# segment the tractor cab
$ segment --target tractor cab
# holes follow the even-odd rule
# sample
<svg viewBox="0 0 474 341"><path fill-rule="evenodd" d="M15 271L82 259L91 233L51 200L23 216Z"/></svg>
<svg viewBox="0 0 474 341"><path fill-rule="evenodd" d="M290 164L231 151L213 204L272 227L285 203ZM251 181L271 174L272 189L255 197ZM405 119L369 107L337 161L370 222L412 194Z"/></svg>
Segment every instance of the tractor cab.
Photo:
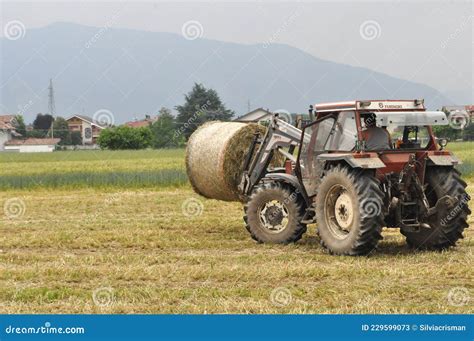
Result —
<svg viewBox="0 0 474 341"><path fill-rule="evenodd" d="M314 106L316 119L303 129L300 152L298 163L302 180L307 186L309 197L316 193L317 179L327 161L343 161L354 167L377 169L379 179L387 172L401 172L413 152L418 160L437 155L445 145L445 141L440 141L441 149L438 144L431 127L438 125L448 125L448 120L445 114L439 111L427 111L422 100L377 100L373 101L355 101L318 104ZM458 162L449 152L440 153L449 157L448 161L454 164Z"/></svg>
<svg viewBox="0 0 474 341"><path fill-rule="evenodd" d="M376 100L378 101L359 101L318 104L314 106L316 113L316 120L308 125L305 130L306 134L312 134L316 128L322 133L321 139L325 135L323 131L329 129L327 145L323 146L328 151L381 151L399 149L424 149L437 150L436 141L430 126L447 125L448 121L446 115L439 111L426 111L422 100L386 101Z"/></svg>

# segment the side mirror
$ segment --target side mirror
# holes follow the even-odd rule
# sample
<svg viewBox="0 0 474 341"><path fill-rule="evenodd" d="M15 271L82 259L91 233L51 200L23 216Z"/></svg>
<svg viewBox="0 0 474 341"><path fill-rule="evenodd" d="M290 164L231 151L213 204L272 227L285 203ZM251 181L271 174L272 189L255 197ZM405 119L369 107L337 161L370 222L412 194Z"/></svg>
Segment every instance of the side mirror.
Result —
<svg viewBox="0 0 474 341"><path fill-rule="evenodd" d="M438 145L440 146L440 150L442 150L447 146L448 142L448 140L444 138L440 138L442 139L438 139Z"/></svg>

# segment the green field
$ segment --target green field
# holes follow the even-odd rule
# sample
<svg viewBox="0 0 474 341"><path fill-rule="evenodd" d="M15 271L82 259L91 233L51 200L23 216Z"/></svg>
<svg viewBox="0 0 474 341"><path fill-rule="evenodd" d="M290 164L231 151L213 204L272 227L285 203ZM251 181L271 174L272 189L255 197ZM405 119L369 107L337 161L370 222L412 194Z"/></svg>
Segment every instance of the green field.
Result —
<svg viewBox="0 0 474 341"><path fill-rule="evenodd" d="M0 189L56 187L76 188L105 187L135 188L165 186L180 186L187 183L184 164L184 149L170 150L118 151L60 151L52 153L23 154L15 153L0 153Z"/></svg>
<svg viewBox="0 0 474 341"><path fill-rule="evenodd" d="M472 179L474 175L474 142L465 142L461 143L452 143L448 144L447 149L453 152L463 163L458 168L463 174L467 179Z"/></svg>
<svg viewBox="0 0 474 341"><path fill-rule="evenodd" d="M159 151L119 151L57 152L49 154L0 154L0 240L0 313L474 313L474 274L472 268L474 257L474 220L470 218L470 227L457 248L444 252L417 252L408 248L398 230L385 230L379 249L369 257L339 257L328 255L319 245L313 225L301 241L294 245L284 246L255 244L243 226L241 204L204 199L193 193L185 178L183 149ZM447 146L463 159L470 196L474 196L474 184L471 167L474 161L473 143L453 144Z"/></svg>

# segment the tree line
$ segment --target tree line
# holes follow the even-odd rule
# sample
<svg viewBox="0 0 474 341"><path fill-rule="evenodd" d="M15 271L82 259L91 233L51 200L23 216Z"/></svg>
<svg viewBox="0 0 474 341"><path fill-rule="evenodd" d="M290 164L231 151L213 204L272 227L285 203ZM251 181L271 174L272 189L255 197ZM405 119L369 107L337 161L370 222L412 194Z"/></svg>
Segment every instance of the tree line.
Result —
<svg viewBox="0 0 474 341"><path fill-rule="evenodd" d="M125 125L107 128L102 131L98 139L99 146L103 149L110 149L114 150L121 149L166 148L180 147L184 145L192 133L202 124L207 121L219 120L222 121L229 121L235 113L231 110L226 108L215 90L206 88L201 84L195 83L191 91L185 95L185 100L183 105L179 105L174 108L179 112L176 117L172 115L171 110L167 108L161 108L156 121L152 122L149 126L137 128L133 128Z"/></svg>
<svg viewBox="0 0 474 341"><path fill-rule="evenodd" d="M201 84L195 83L191 91L185 95L184 104L175 107L178 113L175 118L170 109L162 107L159 111L156 119L148 126L136 128L124 125L109 127L102 130L97 142L101 149L123 149L166 148L183 147L187 140L197 127L207 121L216 120L229 121L235 113L231 110L227 109L214 89L206 88ZM53 117L52 115L39 113L33 122L31 131L27 129L22 115L16 115L16 131L24 138L60 138L59 145L82 145L82 136L80 131L70 131L66 120L62 117Z"/></svg>
<svg viewBox="0 0 474 341"><path fill-rule="evenodd" d="M178 114L175 118L170 109L164 107L159 110L157 119L148 126L138 128L122 125L103 129L97 141L100 148L116 150L121 149L168 148L182 147L197 128L205 122L214 120L229 121L234 115L234 111L227 109L216 91L201 84L195 83L191 91L185 94L184 103L175 107ZM61 117L54 118L48 114L38 114L33 123L32 131L27 131L22 116L17 116L18 125L16 131L25 137L41 138L54 136L61 139L60 145L78 145L82 144L81 132L69 131L67 121ZM456 140L460 139L469 140L474 139L474 124L470 124L464 129L454 129L450 126L434 126L433 129L436 136Z"/></svg>
<svg viewBox="0 0 474 341"><path fill-rule="evenodd" d="M53 137L61 139L59 143L61 145L78 145L82 144L82 138L80 131L69 132L67 120L62 117L58 117L54 118L52 115L39 113L33 122L32 130L27 130L22 114L15 117L17 122L15 130L24 138L44 138Z"/></svg>

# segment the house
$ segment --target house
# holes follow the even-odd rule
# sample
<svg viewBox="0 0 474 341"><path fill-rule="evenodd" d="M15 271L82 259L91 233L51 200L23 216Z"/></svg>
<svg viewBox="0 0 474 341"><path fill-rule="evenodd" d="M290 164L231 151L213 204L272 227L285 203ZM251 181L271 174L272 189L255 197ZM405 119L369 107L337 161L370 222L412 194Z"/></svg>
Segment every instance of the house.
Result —
<svg viewBox="0 0 474 341"><path fill-rule="evenodd" d="M470 117L472 119L474 115L474 105L457 105L455 106L443 106L441 110L447 113L459 112L460 113L467 113Z"/></svg>
<svg viewBox="0 0 474 341"><path fill-rule="evenodd" d="M102 125L97 122L92 118L84 115L73 115L66 120L68 124L69 131L72 132L78 131L81 133L82 143L84 145L95 145L99 136L101 131L107 127Z"/></svg>
<svg viewBox="0 0 474 341"><path fill-rule="evenodd" d="M474 105L467 105L466 104L465 109L468 113L470 115L471 119L474 119Z"/></svg>
<svg viewBox="0 0 474 341"><path fill-rule="evenodd" d="M126 122L125 125L133 128L146 127L150 125L158 119L156 118L151 118L151 116L149 115L145 115L145 119L141 120L138 120L136 119L133 121Z"/></svg>
<svg viewBox="0 0 474 341"><path fill-rule="evenodd" d="M266 121L270 119L272 115L272 112L267 109L262 108L258 108L256 109L251 111L235 119L234 121L248 123L253 122L258 123L256 122Z"/></svg>
<svg viewBox="0 0 474 341"><path fill-rule="evenodd" d="M21 136L20 134L16 132L16 128L17 124L16 117L13 115L0 115L0 151L4 150L5 143L6 143L12 139L12 138L17 136Z"/></svg>
<svg viewBox="0 0 474 341"><path fill-rule="evenodd" d="M60 142L60 138L29 138L27 139L14 139L9 141L5 143L4 150L10 152L30 153L37 152L50 152L54 151L56 145Z"/></svg>

